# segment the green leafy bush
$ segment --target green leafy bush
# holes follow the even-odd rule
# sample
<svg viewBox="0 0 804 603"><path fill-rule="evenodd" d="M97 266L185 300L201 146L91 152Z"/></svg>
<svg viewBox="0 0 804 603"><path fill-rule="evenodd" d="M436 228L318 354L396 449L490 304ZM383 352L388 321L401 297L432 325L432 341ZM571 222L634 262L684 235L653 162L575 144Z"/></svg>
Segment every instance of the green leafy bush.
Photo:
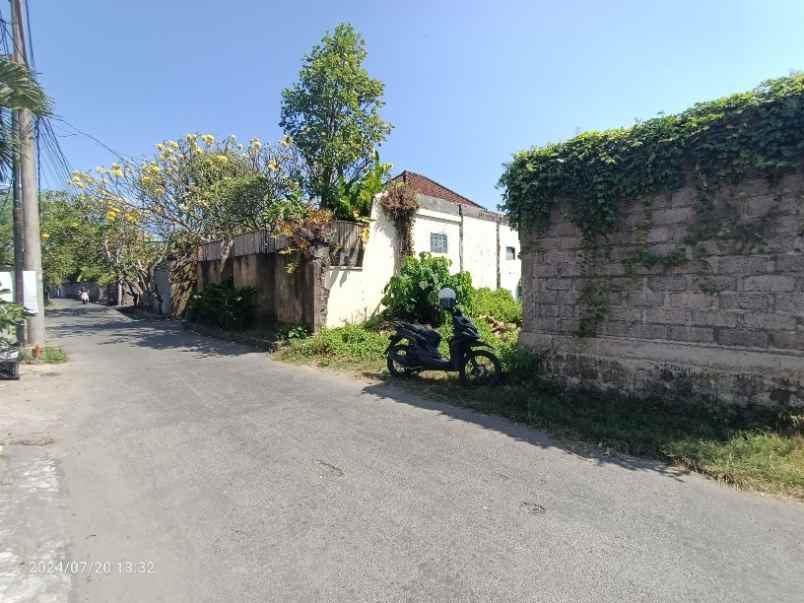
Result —
<svg viewBox="0 0 804 603"><path fill-rule="evenodd" d="M382 302L386 307L386 315L391 318L395 318L436 325L440 325L444 321L445 315L438 303L438 291L444 287L450 287L455 290L458 304L466 314L472 314L474 310L473 289L469 272L449 273L450 262L447 258L421 253L419 257L407 257L399 275L392 277L386 287Z"/></svg>
<svg viewBox="0 0 804 603"><path fill-rule="evenodd" d="M543 368L544 358L528 349L519 346L515 337L510 340L502 342L496 349L503 367L507 382L514 385L543 385Z"/></svg>
<svg viewBox="0 0 804 603"><path fill-rule="evenodd" d="M299 340L304 339L310 336L310 332L306 325L302 323L289 325L280 332L280 338L288 340Z"/></svg>
<svg viewBox="0 0 804 603"><path fill-rule="evenodd" d="M382 359L383 353L388 344L387 336L376 331L371 330L360 324L348 324L341 327L322 330L318 333L307 338L290 340L289 355L309 357L318 357L320 361L324 359L339 360L378 361Z"/></svg>
<svg viewBox="0 0 804 603"><path fill-rule="evenodd" d="M485 287L476 290L474 294L474 312L476 316L488 316L499 321L521 325L522 319L522 305L514 299L510 291L502 288L494 290Z"/></svg>
<svg viewBox="0 0 804 603"><path fill-rule="evenodd" d="M230 285L222 284L223 285L212 284L192 296L189 306L189 318L193 321L227 330L243 330L249 327L254 321L256 309L256 290L252 288L236 288Z"/></svg>
<svg viewBox="0 0 804 603"><path fill-rule="evenodd" d="M13 331L18 323L24 319L25 315L25 309L19 305L7 302L3 300L2 295L9 294L8 290L0 290L0 351L9 349L16 343L9 336Z"/></svg>

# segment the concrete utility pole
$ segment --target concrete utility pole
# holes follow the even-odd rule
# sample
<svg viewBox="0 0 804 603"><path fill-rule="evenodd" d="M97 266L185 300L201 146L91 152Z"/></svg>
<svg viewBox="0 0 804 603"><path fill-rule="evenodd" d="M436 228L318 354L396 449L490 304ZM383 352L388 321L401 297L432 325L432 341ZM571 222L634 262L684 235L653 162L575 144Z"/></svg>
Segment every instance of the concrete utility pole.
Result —
<svg viewBox="0 0 804 603"><path fill-rule="evenodd" d="M23 215L19 174L19 163L16 147L13 151L12 188L12 197L13 201L12 210L14 246L14 303L22 306L24 301L23 292L23 272L24 268L23 259L23 231ZM16 338L18 343L24 347L26 340L26 328L25 321L23 320L18 323L16 330ZM17 128L16 112L12 111L12 131L16 136Z"/></svg>
<svg viewBox="0 0 804 603"><path fill-rule="evenodd" d="M34 120L31 111L24 109L16 110L17 124L18 162L14 180L20 182L23 219L23 270L35 272L36 280L37 312L28 318L28 330L27 345L35 348L45 345L44 300L42 273L40 228L39 219L38 190L34 136ZM15 57L16 61L27 65L27 57L24 26L25 14L20 0L11 0Z"/></svg>

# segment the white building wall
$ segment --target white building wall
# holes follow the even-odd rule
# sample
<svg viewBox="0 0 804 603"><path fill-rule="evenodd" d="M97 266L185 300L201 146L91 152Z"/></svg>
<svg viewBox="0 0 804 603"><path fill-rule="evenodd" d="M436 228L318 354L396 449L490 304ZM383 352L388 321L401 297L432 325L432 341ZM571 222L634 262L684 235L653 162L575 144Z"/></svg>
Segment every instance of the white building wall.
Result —
<svg viewBox="0 0 804 603"><path fill-rule="evenodd" d="M380 310L384 287L394 273L398 247L398 239L394 223L382 209L380 203L375 202L372 209L371 222L362 267L334 267L327 270L329 293L326 326L333 327L347 323L364 321ZM497 288L497 222L492 219L484 219L476 209L471 208L463 212L463 269L471 273L474 287ZM445 256L451 261L450 272L459 272L461 263L461 213L455 204L423 196L413 229L414 253L431 252L430 236L433 232L447 235L448 248ZM505 224L500 224L500 274L502 287L507 288L516 296L521 274L520 250L517 233ZM515 260L506 260L506 246L515 248Z"/></svg>
<svg viewBox="0 0 804 603"><path fill-rule="evenodd" d="M521 248L519 239L518 232L506 224L500 224L500 237L501 259L500 263L501 283L501 287L510 290L516 299L520 298L521 290L520 286L521 280L521 269L522 263L520 257ZM513 248L514 252L514 259L508 259L507 248Z"/></svg>
<svg viewBox="0 0 804 603"><path fill-rule="evenodd" d="M474 217L464 214L463 254L464 258L463 269L471 274L473 286L477 288L486 287L493 289L497 289L497 222Z"/></svg>
<svg viewBox="0 0 804 603"><path fill-rule="evenodd" d="M328 284L330 289L327 307L326 327L340 326L344 324L364 321L380 309L380 302L383 296L383 289L394 273L395 261L398 246L395 226L382 209L379 203L373 203L369 236L364 250L363 267L333 267L328 270Z"/></svg>
<svg viewBox="0 0 804 603"><path fill-rule="evenodd" d="M460 216L443 213L422 208L418 211L415 220L413 230L413 247L416 254L427 252L437 256L445 256L451 261L450 271L454 273L460 271ZM447 253L432 253L431 248L431 233L445 234L447 238Z"/></svg>

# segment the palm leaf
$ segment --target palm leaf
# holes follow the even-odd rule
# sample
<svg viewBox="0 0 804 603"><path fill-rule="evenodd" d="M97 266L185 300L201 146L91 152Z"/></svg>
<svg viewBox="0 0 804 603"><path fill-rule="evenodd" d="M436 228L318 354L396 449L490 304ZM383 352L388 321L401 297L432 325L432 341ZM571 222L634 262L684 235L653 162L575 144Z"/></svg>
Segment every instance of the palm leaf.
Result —
<svg viewBox="0 0 804 603"><path fill-rule="evenodd" d="M52 106L50 100L46 95L33 74L25 65L11 61L7 58L0 57L0 107L14 109L27 109L39 116L48 115Z"/></svg>

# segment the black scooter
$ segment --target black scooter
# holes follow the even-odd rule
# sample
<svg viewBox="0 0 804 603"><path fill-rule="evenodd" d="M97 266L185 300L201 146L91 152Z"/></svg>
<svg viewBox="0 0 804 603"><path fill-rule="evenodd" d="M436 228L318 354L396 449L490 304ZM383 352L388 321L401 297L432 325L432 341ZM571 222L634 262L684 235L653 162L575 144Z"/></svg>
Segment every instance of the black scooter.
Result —
<svg viewBox="0 0 804 603"><path fill-rule="evenodd" d="M490 348L490 345L482 341L475 325L468 317L464 316L456 306L456 294L451 288L444 288L439 293L439 305L452 313L453 335L449 340L450 358L443 358L438 349L442 336L435 330L419 325L402 322L394 323L396 331L390 338L389 345L385 352L389 372L396 377L408 376L422 370L458 371L463 384L494 385L500 381L501 374L500 361L491 351L477 348Z"/></svg>

